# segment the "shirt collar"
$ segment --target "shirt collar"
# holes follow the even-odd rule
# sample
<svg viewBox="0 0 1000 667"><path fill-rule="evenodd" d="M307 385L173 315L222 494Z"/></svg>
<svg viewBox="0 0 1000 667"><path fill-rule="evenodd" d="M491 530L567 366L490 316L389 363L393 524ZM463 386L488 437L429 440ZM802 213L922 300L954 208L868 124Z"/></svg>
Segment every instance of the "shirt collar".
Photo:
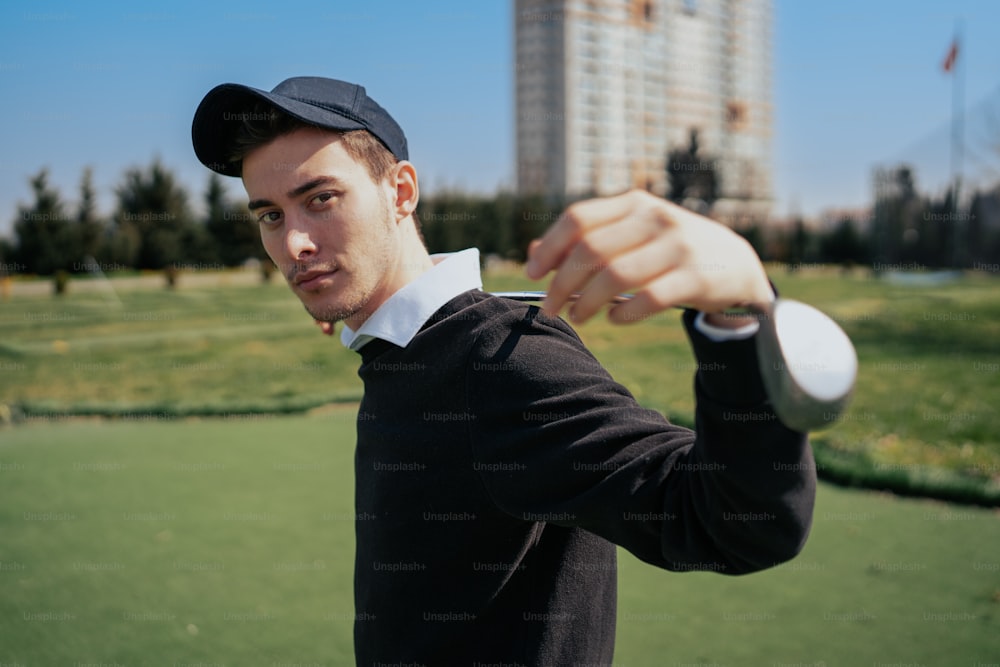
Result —
<svg viewBox="0 0 1000 667"><path fill-rule="evenodd" d="M471 248L456 253L431 255L436 265L391 295L355 332L345 325L341 332L341 342L351 350L358 351L369 341L376 338L384 340L404 348L436 311L453 298L464 292L482 287L478 249Z"/></svg>

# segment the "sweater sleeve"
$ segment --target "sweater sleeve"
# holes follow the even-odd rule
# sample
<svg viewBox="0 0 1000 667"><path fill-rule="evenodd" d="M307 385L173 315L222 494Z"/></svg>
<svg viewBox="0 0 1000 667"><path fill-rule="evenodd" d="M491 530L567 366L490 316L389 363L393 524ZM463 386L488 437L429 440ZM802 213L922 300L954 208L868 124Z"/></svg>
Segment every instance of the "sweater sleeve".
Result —
<svg viewBox="0 0 1000 667"><path fill-rule="evenodd" d="M810 527L815 491L815 467L805 435L782 426L767 402L756 361L753 339L713 343L693 328L694 312L683 317L699 366L695 379L696 432L672 424L657 412L640 407L629 392L610 377L566 323L545 316L534 306L499 315L510 320L482 329L472 349L466 375L471 457L487 494L501 511L522 520L583 528L624 547L644 561L671 570L708 570L735 575L755 571L789 560L801 550ZM664 376L665 382L690 380Z"/></svg>

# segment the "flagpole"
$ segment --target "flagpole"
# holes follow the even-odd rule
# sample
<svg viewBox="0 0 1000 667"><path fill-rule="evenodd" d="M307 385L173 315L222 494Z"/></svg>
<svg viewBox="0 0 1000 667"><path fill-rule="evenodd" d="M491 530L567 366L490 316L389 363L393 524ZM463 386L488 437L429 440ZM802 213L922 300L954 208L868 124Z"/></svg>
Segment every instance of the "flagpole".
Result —
<svg viewBox="0 0 1000 667"><path fill-rule="evenodd" d="M952 73L952 138L951 163L954 216L952 220L953 234L953 254L952 259L956 269L961 264L960 236L960 222L961 218L958 214L960 203L960 194L963 171L964 147L964 72L965 48L963 36L963 24L961 19L956 19L954 45L957 50Z"/></svg>

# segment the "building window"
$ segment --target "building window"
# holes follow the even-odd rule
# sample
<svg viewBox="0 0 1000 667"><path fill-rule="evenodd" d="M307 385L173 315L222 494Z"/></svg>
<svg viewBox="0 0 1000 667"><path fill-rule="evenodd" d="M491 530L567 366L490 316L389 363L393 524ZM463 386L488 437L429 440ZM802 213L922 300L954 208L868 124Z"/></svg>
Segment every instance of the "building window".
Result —
<svg viewBox="0 0 1000 667"><path fill-rule="evenodd" d="M729 101L726 106L726 121L731 131L741 130L747 122L747 109L746 104L740 101Z"/></svg>
<svg viewBox="0 0 1000 667"><path fill-rule="evenodd" d="M631 20L635 23L652 23L655 17L655 4L654 0L631 0L630 4Z"/></svg>

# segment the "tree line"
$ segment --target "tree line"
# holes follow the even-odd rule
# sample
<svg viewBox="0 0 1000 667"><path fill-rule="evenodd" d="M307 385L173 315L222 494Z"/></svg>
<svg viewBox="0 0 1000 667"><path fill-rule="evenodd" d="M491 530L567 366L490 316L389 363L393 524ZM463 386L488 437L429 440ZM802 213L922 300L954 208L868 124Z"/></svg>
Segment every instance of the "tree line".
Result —
<svg viewBox="0 0 1000 667"><path fill-rule="evenodd" d="M202 194L203 214L194 214L191 195L167 167L156 159L146 167L127 169L115 191L115 208L108 216L99 213L91 169L84 169L77 199L72 205L50 182L47 168L30 177L31 203L19 205L13 224L13 239L0 239L0 274L56 275L150 270L219 269L243 265L249 260L267 260L259 239L258 225L245 204L227 198L222 176L212 173ZM568 202L502 193L490 197L446 192L422 199L418 208L422 231L432 253L473 246L488 254L522 260L528 243L548 227Z"/></svg>
<svg viewBox="0 0 1000 667"><path fill-rule="evenodd" d="M128 169L115 190L116 206L111 216L102 216L97 208L91 169L83 170L77 203L72 208L49 181L48 171L43 169L29 179L33 201L30 205L20 205L13 225L14 239L0 246L4 267L11 273L51 275L61 272L76 273L140 270L157 270L188 266L196 268L220 268L239 265L249 259L263 257L256 228L247 209L227 199L221 177L212 173L203 195L205 213L198 217L192 211L190 195L169 169L156 160L147 167Z"/></svg>
<svg viewBox="0 0 1000 667"><path fill-rule="evenodd" d="M810 229L800 217L787 226L764 225L759 221L728 220L728 224L748 239L765 261L784 262L792 269L808 264L834 264L844 267L869 266L876 274L896 270L953 269L975 269L1000 273L1000 186L988 191L975 191L965 201L958 197L954 185L938 198L919 193L913 168L905 164L890 169L876 169L873 179L874 204L869 214L843 214L825 222L820 229ZM697 130L690 130L688 147L671 150L667 161L668 199L702 211L709 211L723 191L717 160L703 154L699 145Z"/></svg>
<svg viewBox="0 0 1000 667"><path fill-rule="evenodd" d="M211 173L201 197L203 214L192 213L191 195L168 168L155 159L148 167L127 169L115 191L115 210L108 216L98 212L91 170L84 169L76 202L72 207L50 181L46 168L29 178L33 202L18 207L12 240L0 239L0 275L14 273L43 275L144 270L221 269L257 260L270 267L260 243L257 224L244 204L229 200L221 176ZM1000 258L1000 221L988 222L1000 215L1000 195L976 192L967 210L961 210L951 191L940 201L920 194L908 166L877 174L875 206L868 221L845 216L816 231L799 219L787 227L768 226L760 221L727 221L750 242L765 261L785 262L793 267L808 264L868 265L874 268L982 268L995 271ZM572 200L501 192L490 196L446 191L423 197L416 211L430 252L445 252L475 246L485 255L523 262L529 242L543 233ZM719 175L713 171L717 162L701 154L694 133L689 147L669 152L666 166L670 200L709 211L720 191Z"/></svg>

